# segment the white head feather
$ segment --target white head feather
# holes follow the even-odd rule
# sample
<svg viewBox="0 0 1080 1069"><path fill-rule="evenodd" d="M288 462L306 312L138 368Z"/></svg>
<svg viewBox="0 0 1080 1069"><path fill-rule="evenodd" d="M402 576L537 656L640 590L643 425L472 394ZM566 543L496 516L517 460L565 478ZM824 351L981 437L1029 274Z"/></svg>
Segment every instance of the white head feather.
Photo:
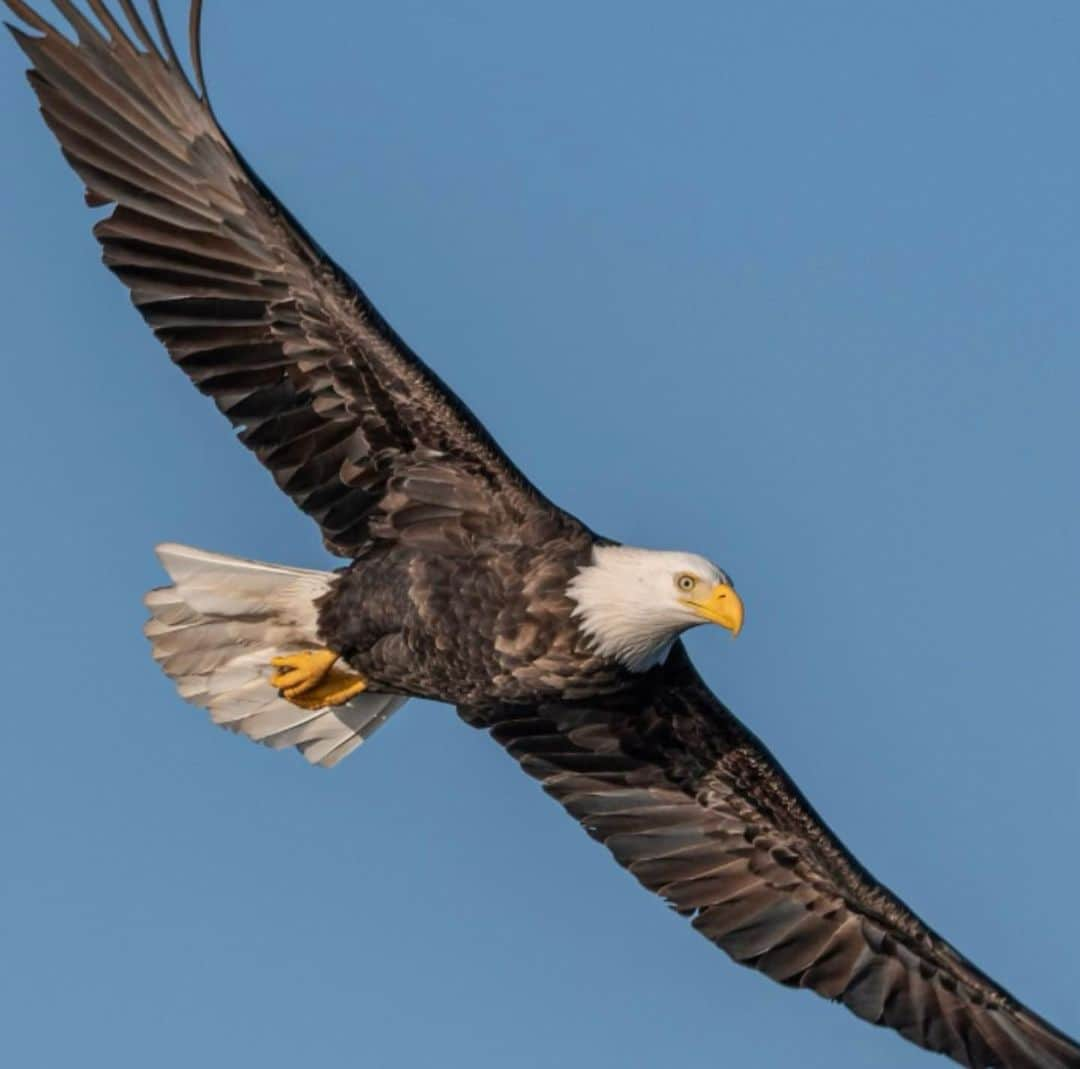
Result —
<svg viewBox="0 0 1080 1069"><path fill-rule="evenodd" d="M731 583L725 573L710 561L696 554L618 546L596 546L591 563L581 568L567 588L567 594L577 604L573 612L583 632L590 637L597 653L617 660L631 671L642 672L665 660L674 642L683 631L705 622L701 615L687 605L677 584L680 576L692 576L711 587L718 583Z"/></svg>

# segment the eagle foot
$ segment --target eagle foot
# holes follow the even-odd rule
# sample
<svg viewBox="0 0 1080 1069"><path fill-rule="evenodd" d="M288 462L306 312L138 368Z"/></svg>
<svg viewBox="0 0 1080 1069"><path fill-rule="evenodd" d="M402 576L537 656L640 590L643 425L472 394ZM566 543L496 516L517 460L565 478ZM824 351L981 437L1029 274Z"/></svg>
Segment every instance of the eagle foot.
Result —
<svg viewBox="0 0 1080 1069"><path fill-rule="evenodd" d="M366 689L367 681L363 676L337 666L339 655L328 649L322 649L285 655L273 658L271 664L277 671L270 679L271 684L278 689L282 697L300 707L311 710L343 704Z"/></svg>

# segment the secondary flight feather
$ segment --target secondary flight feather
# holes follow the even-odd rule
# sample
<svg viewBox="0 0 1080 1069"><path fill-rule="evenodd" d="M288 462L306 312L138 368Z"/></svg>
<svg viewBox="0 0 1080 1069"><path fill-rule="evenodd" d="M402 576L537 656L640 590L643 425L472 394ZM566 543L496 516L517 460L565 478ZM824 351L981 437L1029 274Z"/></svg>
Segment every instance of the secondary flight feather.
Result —
<svg viewBox="0 0 1080 1069"><path fill-rule="evenodd" d="M335 765L414 695L452 703L469 724L485 729L627 869L736 960L787 984L840 1001L859 1016L971 1067L1080 1069L1080 1047L994 983L871 877L836 839L766 749L703 684L678 639L684 630L708 621L738 633L744 608L727 573L700 555L630 548L599 537L537 492L467 409L386 323L355 283L322 251L239 154L214 117L205 88L199 42L200 0L191 5L189 39L194 82L185 72L155 0L148 25L131 0L87 0L92 17L68 0L52 0L74 35L61 31L23 0L4 0L25 26L11 31L33 65L28 78L66 158L85 184L88 205L111 209L94 228L104 259L177 365L223 412L281 489L320 526L328 550L352 562L333 573L240 560L177 545L158 547L173 584L148 595L152 652L185 698L206 708L215 722L274 747L297 746L314 764Z"/></svg>

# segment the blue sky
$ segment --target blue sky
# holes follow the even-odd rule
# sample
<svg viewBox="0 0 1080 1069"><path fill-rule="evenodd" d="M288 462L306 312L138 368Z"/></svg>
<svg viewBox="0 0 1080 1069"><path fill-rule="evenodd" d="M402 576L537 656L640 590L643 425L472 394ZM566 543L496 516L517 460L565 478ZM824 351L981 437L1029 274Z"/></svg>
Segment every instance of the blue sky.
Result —
<svg viewBox="0 0 1080 1069"><path fill-rule="evenodd" d="M732 573L748 606L743 636L698 631L689 646L713 687L761 735L863 863L981 966L1064 1029L1080 1034L1078 701L1080 226L1078 7L1073 3L682 2L500 3L495 0L318 3L302 18L283 0L251 6L210 1L205 20L207 69L219 116L260 172L547 493L601 531L630 543L701 550ZM367 746L329 774L211 728L154 668L141 635L143 591L161 581L151 547L162 539L310 567L329 564L313 531L165 357L98 260L79 190L38 118L13 45L0 50L4 352L3 620L5 739L0 751L0 1060L16 1066L417 1065L653 1067L918 1067L930 1057L808 995L791 993L731 963L620 871L495 745L443 707L414 703Z"/></svg>

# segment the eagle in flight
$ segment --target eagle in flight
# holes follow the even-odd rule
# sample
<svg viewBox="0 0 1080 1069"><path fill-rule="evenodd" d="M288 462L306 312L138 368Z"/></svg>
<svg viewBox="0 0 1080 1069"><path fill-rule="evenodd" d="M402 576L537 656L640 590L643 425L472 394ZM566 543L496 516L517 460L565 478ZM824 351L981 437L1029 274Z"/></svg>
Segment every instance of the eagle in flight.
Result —
<svg viewBox="0 0 1080 1069"><path fill-rule="evenodd" d="M308 760L327 767L340 761L413 696L451 703L469 724L486 730L631 873L734 959L792 987L810 989L927 1049L980 1069L1080 1069L1080 1047L993 982L872 877L833 835L771 755L700 680L679 639L684 630L709 621L738 634L744 609L727 573L700 555L628 547L598 536L532 487L465 406L413 352L247 164L216 120L205 89L199 39L201 0L190 4L190 79L172 43L157 0L145 21L132 1L52 1L71 28L63 33L24 0L4 0L26 27L10 29L32 64L28 79L69 164L85 184L88 205L112 209L93 227L105 260L173 360L217 406L284 492L319 525L329 551L352 562L332 573L246 561L171 544L158 549L173 584L148 594L152 653L186 700L207 709L214 722L272 747L297 746Z"/></svg>

